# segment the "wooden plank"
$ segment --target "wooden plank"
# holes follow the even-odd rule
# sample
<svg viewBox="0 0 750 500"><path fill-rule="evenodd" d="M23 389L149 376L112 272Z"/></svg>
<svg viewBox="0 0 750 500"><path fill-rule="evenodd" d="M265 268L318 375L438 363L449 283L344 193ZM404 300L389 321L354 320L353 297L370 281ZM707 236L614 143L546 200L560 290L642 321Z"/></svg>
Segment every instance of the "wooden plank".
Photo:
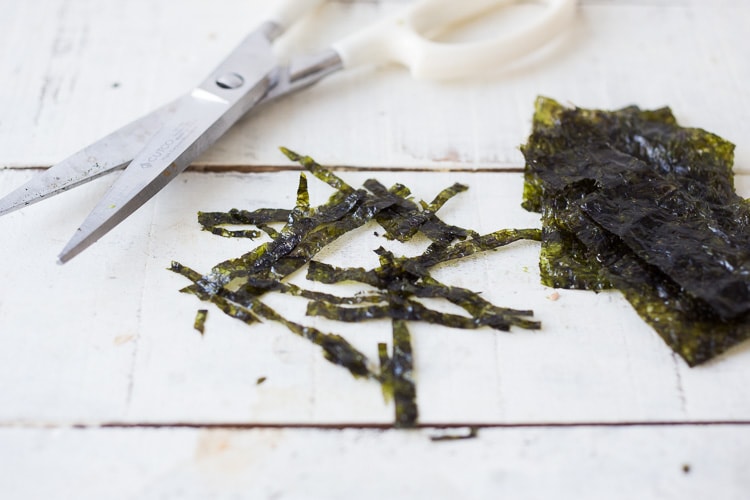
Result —
<svg viewBox="0 0 750 500"><path fill-rule="evenodd" d="M157 429L0 429L0 488L8 498L133 499L179 498L183 499L274 498L297 499L322 498L333 500L398 498L431 499L540 498L686 500L713 497L728 500L743 500L747 497L750 437L747 426L687 426L683 427L605 427L480 429L476 439L436 442L429 440L439 431L431 429L409 432L368 430L260 429L253 430ZM460 435L468 432L460 429L449 432Z"/></svg>
<svg viewBox="0 0 750 500"><path fill-rule="evenodd" d="M304 423L389 423L394 409L384 402L377 384L353 379L346 371L323 360L319 349L271 322L249 327L211 308L203 337L191 328L198 301L177 291L188 283L166 269L173 258L204 273L216 262L238 255L259 244L216 237L197 229L195 212L233 208L288 207L294 203L297 172L267 173L186 173L134 216L84 254L62 267L53 263L55 255L106 186L106 178L0 219L0 229L7 238L0 250L0 277L6 285L0 291L0 376L0 422ZM708 365L689 370L637 316L619 294L561 291L557 301L547 299L553 291L540 285L537 269L538 246L531 241L436 269L435 276L444 282L482 291L486 298L500 305L534 309L544 328L538 332L457 331L432 325L412 325L421 419L425 424L460 423L750 421L750 394L741 389L750 383L747 343ZM354 186L374 175L387 185L400 181L413 189L415 197L427 200L454 181L467 184L470 190L450 201L440 213L445 220L484 233L507 227L537 227L538 217L519 208L522 177L520 173L370 172L352 171L339 174ZM317 257L334 265L373 267L378 262L373 250L381 245L403 254L420 251L425 242L402 246L374 235L377 225L363 227ZM377 341L391 341L389 324L346 325L305 317L303 300L282 296L270 303L292 319L343 335L375 361ZM0 172L2 185L17 184L34 173L14 170ZM324 201L330 188L311 178L313 204ZM740 193L750 193L750 176L738 176ZM309 287L302 272L292 280Z"/></svg>
<svg viewBox="0 0 750 500"><path fill-rule="evenodd" d="M505 168L522 162L517 147L528 133L534 97L543 94L582 106L611 108L635 103L645 107L671 105L683 124L707 128L737 143L738 168L750 166L750 152L742 140L750 135L750 126L744 118L750 111L746 83L750 78L750 67L744 51L750 4L740 1L641 1L583 2L571 31L559 43L522 64L479 79L439 83L413 80L399 68L345 73L246 119L197 163L212 165L287 165L275 151L282 144L315 153L325 163L361 166ZM178 19L171 4L163 1L67 0L40 0L33 4L16 2L5 11L0 23L0 68L6 76L4 97L0 98L0 164L7 166L45 166L58 161L74 150L188 89L224 56L262 14L266 4L259 0L218 0L210 5L197 0L181 1ZM278 46L282 56L297 51L310 52L366 23L396 10L403 2L331 3L312 19L296 29ZM491 16L465 38L496 31L499 20Z"/></svg>

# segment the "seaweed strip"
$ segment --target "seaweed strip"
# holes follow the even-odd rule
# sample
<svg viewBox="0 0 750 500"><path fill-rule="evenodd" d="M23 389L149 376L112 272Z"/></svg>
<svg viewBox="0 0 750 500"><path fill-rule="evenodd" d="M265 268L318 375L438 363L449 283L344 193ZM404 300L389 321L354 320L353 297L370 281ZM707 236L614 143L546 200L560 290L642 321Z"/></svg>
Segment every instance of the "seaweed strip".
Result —
<svg viewBox="0 0 750 500"><path fill-rule="evenodd" d="M205 309L199 309L196 313L194 324L194 329L198 331L202 336L205 332L205 323L207 316L208 311Z"/></svg>
<svg viewBox="0 0 750 500"><path fill-rule="evenodd" d="M273 209L263 209L252 212L234 209L232 209L227 212L198 212L198 221L204 230L211 232L213 234L225 237L237 237L254 239L260 236L260 232L256 230L229 230L221 226L232 225L254 225L268 234L272 237L276 237L277 232L267 224L274 223L278 223L287 221L291 211L287 210Z"/></svg>
<svg viewBox="0 0 750 500"><path fill-rule="evenodd" d="M388 353L388 346L384 341L377 344L379 362L380 372L381 389L386 402L390 401L393 397L393 385L392 376L391 359Z"/></svg>
<svg viewBox="0 0 750 500"><path fill-rule="evenodd" d="M418 410L416 400L416 386L413 373L413 358L411 336L405 321L397 319L392 321L393 339L393 352L390 363L396 417L395 422L396 427L404 428L415 427L418 416Z"/></svg>
<svg viewBox="0 0 750 500"><path fill-rule="evenodd" d="M450 246L439 244L433 244L421 255L414 259L415 265L425 268L441 263L462 258L481 252L492 250L520 240L540 241L542 232L538 229L503 229L465 241L458 242Z"/></svg>

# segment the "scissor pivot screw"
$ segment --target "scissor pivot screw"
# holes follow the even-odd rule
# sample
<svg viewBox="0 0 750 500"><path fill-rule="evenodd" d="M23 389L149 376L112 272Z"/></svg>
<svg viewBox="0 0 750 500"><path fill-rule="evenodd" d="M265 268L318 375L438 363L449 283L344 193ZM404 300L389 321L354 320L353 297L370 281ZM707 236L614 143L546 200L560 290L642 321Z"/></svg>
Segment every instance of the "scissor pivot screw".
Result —
<svg viewBox="0 0 750 500"><path fill-rule="evenodd" d="M244 84L244 78L240 75L236 73L228 73L221 76L216 79L216 84L220 87L224 89L234 89L238 88Z"/></svg>

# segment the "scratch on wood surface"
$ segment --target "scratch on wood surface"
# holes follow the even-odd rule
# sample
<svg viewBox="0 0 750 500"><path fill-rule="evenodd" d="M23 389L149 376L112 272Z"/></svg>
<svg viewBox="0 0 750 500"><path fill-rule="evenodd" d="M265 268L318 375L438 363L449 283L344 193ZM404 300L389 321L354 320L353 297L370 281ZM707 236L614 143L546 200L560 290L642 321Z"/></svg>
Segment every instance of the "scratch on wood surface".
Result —
<svg viewBox="0 0 750 500"><path fill-rule="evenodd" d="M677 395L680 403L680 409L683 414L686 414L687 408L687 404L680 368L684 362L676 353L672 352L671 355L672 356L676 385L675 383Z"/></svg>
<svg viewBox="0 0 750 500"><path fill-rule="evenodd" d="M130 365L128 373L128 379L125 408L127 412L131 405L135 381L135 374L140 344L140 333L134 336ZM143 327L144 321L143 317L144 303L146 299L146 292L148 285L147 278L141 281L140 296L136 311L136 323L138 332L144 331ZM146 253L151 254L154 238L153 238L156 205L152 203L150 207L151 215L148 231ZM143 276L147 277L150 276L148 271L151 264L151 259L145 259L143 266Z"/></svg>
<svg viewBox="0 0 750 500"><path fill-rule="evenodd" d="M35 110L33 122L35 126L38 126L40 122L40 118L46 101L48 91L50 84L51 79L49 76L45 76L42 84L39 91L38 102L36 110Z"/></svg>
<svg viewBox="0 0 750 500"><path fill-rule="evenodd" d="M128 368L127 383L127 387L125 401L125 411L127 412L131 405L134 387L135 372L139 342L139 337L137 334L133 339L131 356L129 370Z"/></svg>
<svg viewBox="0 0 750 500"><path fill-rule="evenodd" d="M75 22L69 21L77 17L76 13L70 13L71 7L71 0L66 0L61 2L57 11L55 33L51 41L51 45L49 50L50 58L44 73L38 95L37 107L33 114L33 122L36 127L40 125L42 115L49 104L58 104L60 100L60 95L66 79L68 79L66 87L71 96L75 93L77 74L69 71L70 61L78 56L76 49L80 50L86 48L89 30L85 19L79 19Z"/></svg>

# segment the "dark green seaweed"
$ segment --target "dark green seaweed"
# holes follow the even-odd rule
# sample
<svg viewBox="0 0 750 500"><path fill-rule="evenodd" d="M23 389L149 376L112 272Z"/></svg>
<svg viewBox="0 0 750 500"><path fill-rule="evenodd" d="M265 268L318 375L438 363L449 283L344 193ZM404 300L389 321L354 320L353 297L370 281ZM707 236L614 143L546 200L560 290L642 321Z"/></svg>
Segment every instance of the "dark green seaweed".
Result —
<svg viewBox="0 0 750 500"><path fill-rule="evenodd" d="M613 112L564 107L549 98L537 99L533 131L522 150L526 159L523 207L542 213L542 245L540 269L544 284L564 288L604 289L613 286L621 290L642 318L654 328L666 342L691 365L704 362L750 336L750 205L735 193L732 174L733 144L701 129L679 127L669 108L645 112L634 106Z"/></svg>
<svg viewBox="0 0 750 500"><path fill-rule="evenodd" d="M571 227L585 243L595 257L605 264L607 276L624 295L641 317L660 335L667 345L680 355L692 366L705 362L740 342L750 337L750 322L747 317L730 321L723 321L708 304L688 293L667 275L639 258L616 236L605 231L580 213L577 216L569 213L568 218Z"/></svg>
<svg viewBox="0 0 750 500"><path fill-rule="evenodd" d="M271 238L241 256L217 264L205 275L177 262L172 263L171 270L182 275L192 283L182 291L214 304L226 314L251 325L263 320L278 322L297 335L321 347L326 359L349 370L353 375L379 381L386 397L394 399L396 427L410 427L416 424L418 415L412 346L407 321L422 321L456 328L473 329L484 327L505 331L513 326L537 330L541 324L529 319L533 311L498 307L471 290L444 285L433 278L428 271L433 266L504 246L522 239L539 240L541 235L538 229L502 230L485 235L445 223L436 214L444 204L468 188L457 183L439 192L430 203L414 201L408 188L400 184L388 188L372 178L356 189L309 157L281 149L291 159L297 161L314 176L335 189L327 202L317 207L311 207L306 175L300 175L295 207L290 209L231 210L227 212L199 213L199 222L204 230L226 237L257 237L259 232L247 229L230 229L234 226L253 225ZM379 367L375 368L366 356L339 335L324 332L288 320L262 301L267 293L282 293L304 298L307 302L307 314L347 322L355 322L381 318L391 319L392 349L389 355L386 343L378 344ZM421 233L432 242L423 254L416 257L400 257L382 249L376 249L381 264L374 269L338 268L313 260L318 252L340 237L373 221L381 225L386 238L404 242ZM285 281L287 276L307 265L307 279L327 283L353 280L372 286L372 291L345 297L305 289ZM419 299L444 299L461 307L466 315L442 313L425 306Z"/></svg>
<svg viewBox="0 0 750 500"><path fill-rule="evenodd" d="M194 324L194 329L201 333L202 336L205 332L205 323L207 316L208 311L205 309L199 309L196 313Z"/></svg>
<svg viewBox="0 0 750 500"><path fill-rule="evenodd" d="M392 320L392 327L393 349L392 356L388 355L386 343L378 343L378 350L382 389L386 400L393 399L395 404L395 420L394 425L399 428L410 428L416 425L419 413L416 401L416 385L413 373L413 358L411 342L411 335L404 320Z"/></svg>
<svg viewBox="0 0 750 500"><path fill-rule="evenodd" d="M723 319L728 320L747 313L750 307L750 244L747 228L736 228L749 218L748 206L737 196L725 200L720 212L702 197L690 194L668 179L652 178L645 182L633 181L629 194L628 205L623 206L616 188L603 188L587 196L581 203L582 210L604 229L618 236L639 258L661 270L690 294L705 301Z"/></svg>

